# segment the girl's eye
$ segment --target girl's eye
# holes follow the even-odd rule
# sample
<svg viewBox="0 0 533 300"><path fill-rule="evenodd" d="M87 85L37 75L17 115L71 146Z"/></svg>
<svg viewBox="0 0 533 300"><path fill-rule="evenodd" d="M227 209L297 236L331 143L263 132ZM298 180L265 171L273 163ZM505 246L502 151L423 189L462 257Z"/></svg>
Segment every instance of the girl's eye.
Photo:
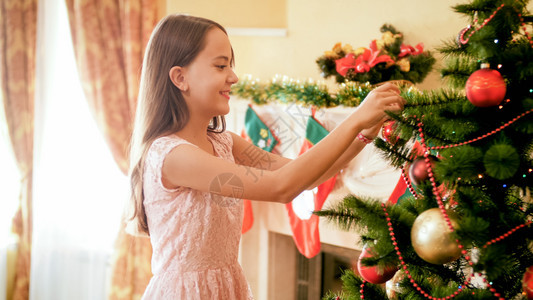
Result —
<svg viewBox="0 0 533 300"><path fill-rule="evenodd" d="M217 65L216 67L222 70L223 70L228 66L226 65Z"/></svg>

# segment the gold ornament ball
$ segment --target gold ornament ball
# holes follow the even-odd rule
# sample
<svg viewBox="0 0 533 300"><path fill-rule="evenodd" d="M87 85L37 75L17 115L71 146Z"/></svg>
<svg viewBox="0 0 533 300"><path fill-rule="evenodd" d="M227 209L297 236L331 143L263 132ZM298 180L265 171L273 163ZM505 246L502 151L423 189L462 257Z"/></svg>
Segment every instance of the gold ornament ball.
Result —
<svg viewBox="0 0 533 300"><path fill-rule="evenodd" d="M415 251L421 258L430 263L435 264L444 264L458 259L461 255L461 249L458 248L458 244L452 236L449 228L439 208L433 208L422 212L415 220L411 232L411 239L412 245ZM454 228L458 228L455 212L447 209L447 213Z"/></svg>

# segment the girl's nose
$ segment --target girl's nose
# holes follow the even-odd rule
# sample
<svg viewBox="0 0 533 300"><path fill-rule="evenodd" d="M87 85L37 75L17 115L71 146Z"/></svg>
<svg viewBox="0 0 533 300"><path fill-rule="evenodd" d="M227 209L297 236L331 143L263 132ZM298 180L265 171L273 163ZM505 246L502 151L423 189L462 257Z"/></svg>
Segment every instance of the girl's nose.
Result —
<svg viewBox="0 0 533 300"><path fill-rule="evenodd" d="M229 83L233 84L237 83L239 78L238 77L235 73L233 69L230 69L230 74L227 80Z"/></svg>

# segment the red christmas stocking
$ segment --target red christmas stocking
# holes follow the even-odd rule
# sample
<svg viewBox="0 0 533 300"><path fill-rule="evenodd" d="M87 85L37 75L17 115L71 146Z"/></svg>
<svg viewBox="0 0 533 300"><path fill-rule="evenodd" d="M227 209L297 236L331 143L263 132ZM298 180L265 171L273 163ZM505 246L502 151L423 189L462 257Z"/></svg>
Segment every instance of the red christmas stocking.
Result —
<svg viewBox="0 0 533 300"><path fill-rule="evenodd" d="M311 212L320 210L335 185L337 174L311 191L304 191L290 203L286 204L286 209L288 213L291 229L293 233L293 238L300 253L310 259L320 252L319 217ZM300 151L300 155L317 143L329 133L312 115L308 120L306 132L306 138Z"/></svg>

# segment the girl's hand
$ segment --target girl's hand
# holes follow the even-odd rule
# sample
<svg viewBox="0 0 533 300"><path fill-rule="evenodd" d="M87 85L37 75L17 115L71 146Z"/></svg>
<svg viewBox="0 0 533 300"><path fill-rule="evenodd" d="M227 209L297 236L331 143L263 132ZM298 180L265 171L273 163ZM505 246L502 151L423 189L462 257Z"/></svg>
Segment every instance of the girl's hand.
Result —
<svg viewBox="0 0 533 300"><path fill-rule="evenodd" d="M400 95L400 91L398 87L391 83L385 83L370 92L354 113L362 124L365 129L373 128L376 132L382 124L388 117L385 111L398 112L402 110L405 103L405 101ZM373 127L377 126L377 129Z"/></svg>

